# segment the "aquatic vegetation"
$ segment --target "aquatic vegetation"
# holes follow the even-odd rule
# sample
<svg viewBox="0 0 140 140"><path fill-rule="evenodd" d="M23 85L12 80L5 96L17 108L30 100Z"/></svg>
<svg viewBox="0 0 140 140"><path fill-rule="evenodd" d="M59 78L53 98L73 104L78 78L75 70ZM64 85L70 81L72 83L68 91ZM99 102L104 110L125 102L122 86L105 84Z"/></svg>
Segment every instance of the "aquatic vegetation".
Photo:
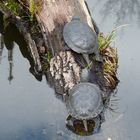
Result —
<svg viewBox="0 0 140 140"><path fill-rule="evenodd" d="M6 0L8 1L4 1L4 4L6 7L7 8L15 15L19 15L19 13L20 5L18 4L19 3L13 0Z"/></svg>
<svg viewBox="0 0 140 140"><path fill-rule="evenodd" d="M106 37L101 32L98 36L98 40L100 53L103 57L104 62L103 66L104 76L107 85L105 85L111 89L115 89L119 81L117 77L118 60L117 49L115 47L115 42L114 42L116 35L117 31L123 27L127 26L130 24L125 24L120 26L119 26L113 29Z"/></svg>
<svg viewBox="0 0 140 140"><path fill-rule="evenodd" d="M114 40L116 33L116 31L114 30L112 31L105 37L103 34L104 33L100 33L98 36L98 40L100 51L101 54L103 50L110 46L110 45Z"/></svg>
<svg viewBox="0 0 140 140"><path fill-rule="evenodd" d="M108 101L109 105L108 103L107 107L110 112L111 113L119 113L119 112L118 108L119 109L118 105L120 100L117 96L113 95L112 98L111 97L109 103ZM112 115L113 115L114 114L112 114Z"/></svg>
<svg viewBox="0 0 140 140"><path fill-rule="evenodd" d="M36 10L35 5L35 4L34 0L30 0L29 3L29 7L30 17L30 21L33 21L34 13L35 15L35 8Z"/></svg>
<svg viewBox="0 0 140 140"><path fill-rule="evenodd" d="M111 47L112 43L113 44L116 34L116 30L118 29L116 29L112 30L106 37L102 34L104 33L100 33L98 37L98 40L100 53L103 57L103 62L104 60L103 67L104 77L106 81L106 86L112 89L115 89L118 83L117 75L118 61L117 49L115 47Z"/></svg>
<svg viewBox="0 0 140 140"><path fill-rule="evenodd" d="M27 9L28 13L28 18L29 16L30 21L33 21L34 15L36 12L37 6L35 6L36 4L35 5L35 0L29 0L29 2L27 5L26 1L22 0L16 0L18 1L12 0L4 0L6 1L2 1L2 4L6 5L5 6L5 8L9 9L13 14L17 16L20 15L21 16L19 12L20 10L20 9L24 8Z"/></svg>
<svg viewBox="0 0 140 140"><path fill-rule="evenodd" d="M41 55L42 63L43 71L47 71L47 70L49 67L49 63L52 57L52 55L50 51L47 51L42 57Z"/></svg>
<svg viewBox="0 0 140 140"><path fill-rule="evenodd" d="M28 14L30 15L28 15L31 22L34 20L34 17L37 12L41 11L43 4L43 0L37 1L33 0L29 0L28 3L24 0L18 0L18 1L20 4L21 5L27 9L28 10Z"/></svg>

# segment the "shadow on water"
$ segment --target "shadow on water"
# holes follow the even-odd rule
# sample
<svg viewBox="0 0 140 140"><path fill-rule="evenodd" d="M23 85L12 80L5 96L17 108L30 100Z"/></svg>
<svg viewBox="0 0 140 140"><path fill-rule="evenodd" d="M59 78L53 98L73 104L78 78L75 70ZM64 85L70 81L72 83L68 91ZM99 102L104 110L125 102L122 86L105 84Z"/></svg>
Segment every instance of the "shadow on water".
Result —
<svg viewBox="0 0 140 140"><path fill-rule="evenodd" d="M4 47L5 46L8 51L9 70L9 78L8 76L9 83L13 78L12 72L13 64L13 55L14 45L15 47L14 43L16 43L19 47L19 49L23 57L27 59L29 61L30 65L29 71L34 75L36 79L40 81L42 80L42 76L38 75L35 74L34 69L34 65L33 60L29 52L27 47L27 43L25 41L23 37L20 33L19 31L14 24L8 23L9 24L5 27L4 27L2 17L2 15L0 15L1 16L0 21L1 23L0 24L1 39L0 56L0 61L3 61L1 60L2 58L2 54ZM5 30L3 29L5 28ZM4 30L4 33L3 31Z"/></svg>

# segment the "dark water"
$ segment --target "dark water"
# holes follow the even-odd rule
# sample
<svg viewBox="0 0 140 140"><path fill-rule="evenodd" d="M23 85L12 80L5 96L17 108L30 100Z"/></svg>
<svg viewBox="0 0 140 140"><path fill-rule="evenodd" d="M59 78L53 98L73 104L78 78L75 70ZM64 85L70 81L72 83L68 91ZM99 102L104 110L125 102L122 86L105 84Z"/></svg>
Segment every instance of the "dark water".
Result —
<svg viewBox="0 0 140 140"><path fill-rule="evenodd" d="M140 51L139 47L140 41L139 37L140 35L140 9L139 11L140 4L139 0L94 0L87 0L88 3L93 16L99 27L102 32L107 33L117 26L125 24L129 24L129 26L125 27L118 31L116 39L116 45L118 50L119 58L119 63L118 76L121 82L119 84L118 88L117 97L118 101L112 101L112 103L117 104L118 110L114 113L110 111L106 111L106 121L102 125L101 132L92 136L85 137L81 137L74 134L66 129L65 124L65 120L67 116L67 112L65 106L55 95L53 90L49 86L46 82L44 76L42 82L38 82L33 75L29 72L30 64L26 58L31 59L24 54L25 50L20 51L25 46L27 45L23 44L19 47L15 42L13 49L13 59L12 61L11 51L4 47L0 67L0 140L94 140L135 140L139 139L140 133L140 120L139 122L140 114L139 106L140 104L140 93L139 95L140 87L139 81L140 79L140 66L139 62L140 58L139 51ZM10 67L12 70L10 74L9 73ZM9 43L9 48L13 45ZM8 53L10 57L11 55L8 62ZM11 83L8 79L12 80Z"/></svg>

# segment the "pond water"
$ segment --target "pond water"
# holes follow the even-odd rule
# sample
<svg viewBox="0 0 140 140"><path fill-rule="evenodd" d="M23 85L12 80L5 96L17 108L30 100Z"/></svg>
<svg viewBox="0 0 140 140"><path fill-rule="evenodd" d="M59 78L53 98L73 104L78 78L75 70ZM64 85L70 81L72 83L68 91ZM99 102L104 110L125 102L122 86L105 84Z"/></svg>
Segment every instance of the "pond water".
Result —
<svg viewBox="0 0 140 140"><path fill-rule="evenodd" d="M0 66L0 136L0 140L94 140L134 140L139 139L140 133L140 120L139 122L140 114L139 106L140 104L140 93L139 95L140 87L139 83L140 77L140 66L139 61L140 59L139 50L140 39L139 41L140 31L140 12L139 8L140 4L140 0L87 0L87 2L94 18L98 25L101 31L106 34L112 30L115 27L120 25L129 24L129 25L119 30L116 39L116 45L118 50L119 58L119 63L118 76L120 80L117 93L115 99L120 99L117 101L112 101L112 103L116 104L118 108L115 113L108 111L106 113L106 121L102 125L101 131L97 134L90 136L81 137L76 135L68 130L65 126L65 122L67 115L66 107L62 101L57 98L54 92L47 83L45 78L40 82L36 80L34 76L29 72L30 64L26 58L30 59L22 47L27 46L23 44L19 47L15 42L13 45L13 52L4 47L1 59ZM9 45L12 49L12 44L9 43ZM13 36L10 33L9 36Z"/></svg>

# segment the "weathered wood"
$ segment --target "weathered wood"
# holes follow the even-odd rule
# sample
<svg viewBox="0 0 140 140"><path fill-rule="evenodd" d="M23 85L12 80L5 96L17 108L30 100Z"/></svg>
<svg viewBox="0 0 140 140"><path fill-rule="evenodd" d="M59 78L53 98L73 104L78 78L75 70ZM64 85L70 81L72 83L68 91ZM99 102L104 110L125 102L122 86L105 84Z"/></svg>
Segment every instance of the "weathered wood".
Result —
<svg viewBox="0 0 140 140"><path fill-rule="evenodd" d="M64 47L65 43L62 35L64 25L68 22L70 22L73 16L79 16L81 20L87 23L94 31L94 26L95 26L94 22L91 16L87 7L87 5L84 0L44 0L42 10L39 10L36 14L37 19L40 24L44 38L48 41L46 43L46 47L47 47L51 50L53 57L50 62L50 67L49 71L51 75L51 79L53 79L53 84L55 88L56 92L62 94L68 92L73 86L79 82L80 82L80 74L83 67L85 67L85 63L83 59L82 60L82 56L70 51L64 51ZM76 60L79 59L79 62ZM102 68L99 69L102 71ZM103 76L101 72L102 78Z"/></svg>
<svg viewBox="0 0 140 140"><path fill-rule="evenodd" d="M81 20L88 23L91 28L93 28L92 20L85 3L84 0L48 0L44 0L44 2L42 10L38 12L38 17L40 17L40 20L43 26L46 33L48 39L50 43L51 44L47 45L53 47L55 54L62 50L62 49L64 46L64 44L62 34L63 27L65 24L66 23L70 21L73 16L79 16Z"/></svg>

